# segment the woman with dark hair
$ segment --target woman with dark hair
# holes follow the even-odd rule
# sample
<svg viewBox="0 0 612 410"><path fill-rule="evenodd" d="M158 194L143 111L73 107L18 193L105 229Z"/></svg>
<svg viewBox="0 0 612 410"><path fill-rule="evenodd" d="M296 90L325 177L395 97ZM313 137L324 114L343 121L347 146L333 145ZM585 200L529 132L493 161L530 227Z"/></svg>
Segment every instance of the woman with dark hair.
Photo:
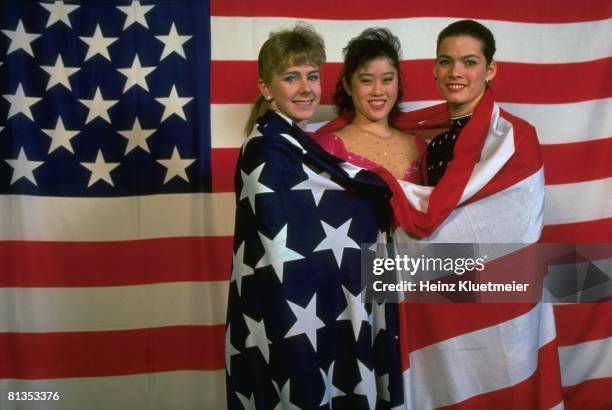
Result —
<svg viewBox="0 0 612 410"><path fill-rule="evenodd" d="M327 151L347 161L367 169L385 168L397 178L417 183L421 181L420 154L426 149L423 141L412 134L399 130L393 126L393 118L398 115L403 93L401 70L400 66L401 46L398 38L385 28L370 28L365 30L358 36L350 40L344 51L344 64L342 74L336 85L335 101L338 114L352 115L352 119L348 125L332 133L319 136L317 140Z"/></svg>
<svg viewBox="0 0 612 410"><path fill-rule="evenodd" d="M406 200L415 190L394 188L395 208L403 230L396 230L395 242L411 242L416 235L429 242L472 243L481 257L489 254L485 270L478 273L477 283L504 282L525 277L532 286L539 286L539 272L531 263L530 245L539 239L543 224L544 182L540 148L534 126L506 112L494 101L491 83L499 70L493 58L496 49L494 37L489 29L474 20L462 20L450 24L439 33L433 70L444 104L416 112L403 114L397 121L398 127L410 127L413 122L433 124L445 117L447 129L432 139L427 149L425 181L431 191L425 196L427 207ZM541 290L526 298L508 293L493 297L484 292L476 294L476 300L493 302L514 300L528 303L400 304L400 326L402 335L419 335L430 340L426 348L419 347L408 337L401 341L403 359L411 368L403 373L407 408L426 408L451 407L548 409L563 407L553 310L550 303L541 303ZM390 185L396 184L391 178L385 178ZM505 264L505 268L495 271L495 267ZM513 243L504 248L500 243ZM426 327L434 331L423 332Z"/></svg>
<svg viewBox="0 0 612 410"><path fill-rule="evenodd" d="M451 126L449 130L439 135L431 141L427 155L427 185L434 186L439 182L443 175L449 162L453 159L453 149L457 137L469 120L497 72L497 66L493 58L496 48L494 37L488 29L476 21L470 20L463 20L452 23L439 33L436 46L436 58L433 71L441 94L447 103L451 118Z"/></svg>

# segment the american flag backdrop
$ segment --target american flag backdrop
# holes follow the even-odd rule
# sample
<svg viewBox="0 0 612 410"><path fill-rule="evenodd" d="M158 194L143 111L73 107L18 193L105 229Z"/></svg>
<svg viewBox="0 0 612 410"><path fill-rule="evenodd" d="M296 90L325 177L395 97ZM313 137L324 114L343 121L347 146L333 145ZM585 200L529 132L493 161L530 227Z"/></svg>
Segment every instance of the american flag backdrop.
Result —
<svg viewBox="0 0 612 410"><path fill-rule="evenodd" d="M542 242L612 242L612 84L612 5L608 0L515 2L477 0L463 3L434 2L314 0L302 3L269 0L157 1L6 1L0 2L0 374L0 409L51 409L221 409L225 407L224 338L234 219L234 171L249 105L257 95L257 52L270 31L305 20L324 36L328 57L322 76L324 95L315 123L333 119L331 96L342 62L341 48L365 27L388 26L402 41L405 107L410 110L440 102L431 70L437 33L452 20L474 17L489 27L497 38L498 75L492 87L500 106L536 125L544 153L546 185L545 225ZM557 336L566 408L612 408L612 304L555 306ZM57 391L62 399L43 403L8 401L8 392Z"/></svg>

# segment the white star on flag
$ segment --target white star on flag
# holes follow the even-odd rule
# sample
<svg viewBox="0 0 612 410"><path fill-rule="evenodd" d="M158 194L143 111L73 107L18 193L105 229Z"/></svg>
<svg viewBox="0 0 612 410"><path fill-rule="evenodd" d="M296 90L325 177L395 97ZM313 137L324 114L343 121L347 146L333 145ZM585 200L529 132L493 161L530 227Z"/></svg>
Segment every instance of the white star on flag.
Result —
<svg viewBox="0 0 612 410"><path fill-rule="evenodd" d="M281 283L283 282L284 268L284 263L296 260L304 259L304 257L286 246L288 225L287 223L272 240L268 239L266 236L259 232L258 233L265 251L265 253L256 265L256 268L262 268L271 265L274 271Z"/></svg>
<svg viewBox="0 0 612 410"><path fill-rule="evenodd" d="M52 3L38 3L50 12L45 28L47 28L59 21L65 23L68 27L72 28L71 23L69 18L69 14L80 7L80 5L68 5L64 3L65 2L61 0L59 1L55 1Z"/></svg>
<svg viewBox="0 0 612 410"><path fill-rule="evenodd" d="M16 91L14 95L7 94L2 96L10 103L10 106L8 114L7 119L9 119L15 115L22 113L31 120L34 121L34 119L30 107L35 104L43 98L36 97L29 97L25 94L21 83L19 83Z"/></svg>
<svg viewBox="0 0 612 410"><path fill-rule="evenodd" d="M29 161L22 146L16 159L5 159L6 163L13 168L13 172L10 184L13 184L21 178L25 178L37 186L37 182L33 174L33 171L44 163L44 161Z"/></svg>
<svg viewBox="0 0 612 410"><path fill-rule="evenodd" d="M266 193L271 193L275 192L258 181L265 165L265 163L263 163L253 170L250 174L246 174L245 172L241 170L241 177L243 184L240 195L239 201L247 197L254 214L255 212L255 199L256 195Z"/></svg>
<svg viewBox="0 0 612 410"><path fill-rule="evenodd" d="M122 93L124 93L132 87L137 85L143 88L144 90L149 91L148 85L146 81L146 77L153 71L157 68L153 66L143 67L141 65L138 54L136 54L133 61L132 66L127 68L116 68L120 73L126 77L126 82L123 89Z"/></svg>
<svg viewBox="0 0 612 410"><path fill-rule="evenodd" d="M60 147L63 147L70 152L74 154L73 147L70 140L80 133L80 131L74 130L66 130L63 123L61 116L59 116L56 124L55 129L43 129L41 130L51 138L51 142L48 153L51 153Z"/></svg>
<svg viewBox="0 0 612 410"><path fill-rule="evenodd" d="M372 345L374 345L375 339L379 332L386 329L386 325L385 318L386 318L385 311L385 303L380 304L376 302L371 303L372 308L371 313L369 316L369 322L372 328Z"/></svg>
<svg viewBox="0 0 612 410"><path fill-rule="evenodd" d="M226 331L225 338L225 360L226 368L228 372L228 375L231 375L231 360L232 356L240 353L231 343L230 334L231 336L231 329L230 331L231 324L228 324Z"/></svg>
<svg viewBox="0 0 612 410"><path fill-rule="evenodd" d="M249 329L249 334L245 340L245 347L257 347L260 351L266 362L269 363L269 341L267 337L264 323L263 319L259 321L256 321L247 316L243 314L244 319L248 329Z"/></svg>
<svg viewBox="0 0 612 410"><path fill-rule="evenodd" d="M244 263L244 252L246 240L240 246L233 258L231 278L230 282L235 281L237 286L238 294L241 295L242 281L242 277L253 275L254 271L251 267Z"/></svg>
<svg viewBox="0 0 612 410"><path fill-rule="evenodd" d="M279 398L279 402L274 408L274 410L301 410L299 407L294 405L290 400L290 381L289 378L280 390L278 384L274 381L272 381L273 386L277 393Z"/></svg>
<svg viewBox="0 0 612 410"><path fill-rule="evenodd" d="M126 15L126 19L124 24L123 29L124 30L132 25L132 24L137 23L148 29L149 28L146 19L145 15L153 9L156 6L152 5L144 6L140 4L140 1L132 1L131 5L127 6L115 6Z"/></svg>
<svg viewBox="0 0 612 410"><path fill-rule="evenodd" d="M165 106L161 121L162 122L173 114L175 114L181 118L186 121L186 117L183 110L183 106L189 103L194 97L181 97L179 96L175 85L173 85L168 97L159 97L154 99Z"/></svg>
<svg viewBox="0 0 612 410"><path fill-rule="evenodd" d="M305 334L316 352L317 348L317 330L325 326L325 325L317 315L316 310L316 293L315 293L308 304L306 308L304 308L294 303L287 301L292 311L296 318L296 321L285 335L284 338Z"/></svg>
<svg viewBox="0 0 612 410"><path fill-rule="evenodd" d="M31 47L31 43L42 35L40 34L27 33L21 20L19 20L17 25L16 30L1 30L4 34L10 38L11 42L8 49L6 53L7 55L13 52L21 49L34 58L34 55Z"/></svg>
<svg viewBox="0 0 612 410"><path fill-rule="evenodd" d="M335 228L322 221L321 222L323 228L326 236L316 247L313 252L328 250L332 251L339 268L340 268L344 250L347 248L360 249L359 245L352 239L348 236L348 232L352 219L349 219L339 227Z"/></svg>
<svg viewBox="0 0 612 410"><path fill-rule="evenodd" d="M364 304L361 300L361 294L359 293L355 296L342 285L342 289L344 293L347 304L346 308L337 318L338 321L347 320L351 321L352 328L355 336L355 340L358 340L358 338L363 321L368 321L368 315Z"/></svg>
<svg viewBox="0 0 612 410"><path fill-rule="evenodd" d="M253 392L248 399L246 396L245 396L238 392L236 392L236 394L241 403L244 408L244 410L256 410Z"/></svg>
<svg viewBox="0 0 612 410"><path fill-rule="evenodd" d="M108 47L118 39L118 37L104 37L99 24L97 24L94 33L93 37L78 37L88 45L88 50L85 57L84 61L86 61L98 54L99 54L108 60L111 61L110 55L108 49Z"/></svg>
<svg viewBox="0 0 612 410"><path fill-rule="evenodd" d="M61 55L59 53L54 66L41 66L41 68L51 75L47 84L46 90L48 90L52 87L58 84L62 85L69 90L72 91L70 82L68 78L80 70L80 67L68 67L64 66L63 60Z"/></svg>
<svg viewBox="0 0 612 410"><path fill-rule="evenodd" d="M147 141L148 138L158 130L154 129L142 129L138 117L136 117L134 121L133 126L131 130L119 130L118 133L122 136L128 140L128 144L124 153L125 156L130 152L137 147L143 148L142 149L150 154L150 150Z"/></svg>
<svg viewBox="0 0 612 410"><path fill-rule="evenodd" d="M354 389L354 393L360 395L366 395L370 410L371 409L375 409L376 401L376 387L375 374L373 369L371 370L366 367L361 361L357 360L358 365L361 378L361 380Z"/></svg>
<svg viewBox="0 0 612 410"><path fill-rule="evenodd" d="M333 383L333 374L335 361L332 361L329 368L325 373L323 369L319 369L323 378L325 389L321 403L320 402L319 407L329 403L330 405L330 409L333 409L332 402L335 397L345 396L346 394L335 386Z"/></svg>
<svg viewBox="0 0 612 410"><path fill-rule="evenodd" d="M177 148L175 145L172 155L170 159L165 159L157 160L157 162L163 165L167 169L164 181L164 184L176 176L179 177L187 182L189 182L186 172L186 168L194 162L195 162L195 159L185 159L181 158Z"/></svg>
<svg viewBox="0 0 612 410"><path fill-rule="evenodd" d="M160 60L161 61L166 57L172 53L176 53L185 59L187 58L184 51L183 44L194 36L188 35L179 35L176 28L175 23L173 23L167 36L159 35L154 37L164 43L164 48L161 55Z"/></svg>
<svg viewBox="0 0 612 410"><path fill-rule="evenodd" d="M318 206L323 194L328 190L343 190L343 188L334 182L324 174L318 174L312 170L303 163L303 168L308 178L291 188L293 190L310 190L313 196L315 204Z"/></svg>
<svg viewBox="0 0 612 410"><path fill-rule="evenodd" d="M257 127L254 127L254 128L244 141L239 151L243 154L246 149L249 143L255 139L263 137L263 136Z"/></svg>
<svg viewBox="0 0 612 410"><path fill-rule="evenodd" d="M340 164L340 166L351 178L355 178L355 176L363 169L348 162L344 162Z"/></svg>
<svg viewBox="0 0 612 410"><path fill-rule="evenodd" d="M99 149L97 155L95 162L91 163L81 162L81 165L91 171L91 175L88 184L88 188L98 181L102 180L114 187L113 181L109 173L121 164L119 163L107 163L104 158L101 149Z"/></svg>
<svg viewBox="0 0 612 410"><path fill-rule="evenodd" d="M89 108L88 116L84 124L87 124L93 120L98 117L102 118L110 124L111 122L108 112L108 110L120 100L104 100L101 92L100 87L97 87L94 97L92 100L79 99L79 103L80 102Z"/></svg>

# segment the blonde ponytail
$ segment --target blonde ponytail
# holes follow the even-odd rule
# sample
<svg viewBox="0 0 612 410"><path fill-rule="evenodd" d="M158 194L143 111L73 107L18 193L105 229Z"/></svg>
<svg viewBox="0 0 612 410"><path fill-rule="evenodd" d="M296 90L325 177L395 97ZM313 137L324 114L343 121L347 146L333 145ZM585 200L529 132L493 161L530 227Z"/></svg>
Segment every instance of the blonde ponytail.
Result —
<svg viewBox="0 0 612 410"><path fill-rule="evenodd" d="M260 94L256 99L251 108L248 120L247 121L244 130L246 136L250 135L252 131L255 124L256 119L262 115L266 112L270 105L269 101L268 101Z"/></svg>

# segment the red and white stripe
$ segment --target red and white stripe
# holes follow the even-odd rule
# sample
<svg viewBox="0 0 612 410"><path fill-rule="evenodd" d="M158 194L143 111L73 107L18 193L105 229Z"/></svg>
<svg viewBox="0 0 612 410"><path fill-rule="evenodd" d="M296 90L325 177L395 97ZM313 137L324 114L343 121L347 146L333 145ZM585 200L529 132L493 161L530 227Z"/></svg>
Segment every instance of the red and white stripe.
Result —
<svg viewBox="0 0 612 410"><path fill-rule="evenodd" d="M323 69L323 105L314 120L322 123L332 118L331 93L341 66L341 48L364 28L375 25L388 27L400 36L404 51L405 100L408 108L420 108L440 101L431 73L436 32L458 18L477 18L492 29L498 40L499 74L492 89L501 107L535 124L543 147L547 188L543 240L612 242L612 205L610 201L612 129L612 86L607 78L612 61L610 50L612 8L608 1L566 2L499 1L475 0L449 14L448 7L431 2L376 1L354 0L348 8L343 0L312 0L306 8L276 0L212 0L211 108L213 185L212 194L148 196L139 198L69 199L11 196L0 198L0 370L0 408L11 408L6 401L8 391L59 391L62 397L58 402L27 402L27 409L83 409L95 402L99 408L162 409L169 408L225 408L223 347L226 295L233 229L233 176L245 118L257 92L256 55L269 32L302 20L313 24L325 38L329 61ZM606 360L612 349L612 309L607 305L555 306L566 408L592 408L609 406L612 376ZM444 393L426 399L434 405L460 404L467 407L491 407L486 400L503 396L507 390L528 391L552 375L538 375L530 362L507 379L495 378L468 400L460 391L454 400ZM415 370L437 349L452 347L454 341L489 332L494 323L482 317L457 317L455 329L432 329L430 340L414 334L411 358ZM529 323L544 307L538 306L501 321L503 330ZM550 327L546 327L537 345L540 358L551 353ZM449 350L447 365L466 363L467 356ZM415 316L414 326L429 326ZM412 385L414 397L420 397L418 385ZM451 306L439 314L452 315ZM449 367L452 377L461 376Z"/></svg>
<svg viewBox="0 0 612 410"><path fill-rule="evenodd" d="M476 409L500 407L502 402L515 408L551 408L561 402L561 395L554 323L551 306L547 304L529 305L502 305L487 306L488 315L483 313L482 306L461 306L461 315L454 314L444 316L451 309L457 311L456 306L426 305L408 307L403 318L409 326L400 339L404 342L402 350L410 352L408 360L404 364L404 385L407 408L421 409L444 408ZM449 320L467 322L467 326L454 328L448 324Z"/></svg>

